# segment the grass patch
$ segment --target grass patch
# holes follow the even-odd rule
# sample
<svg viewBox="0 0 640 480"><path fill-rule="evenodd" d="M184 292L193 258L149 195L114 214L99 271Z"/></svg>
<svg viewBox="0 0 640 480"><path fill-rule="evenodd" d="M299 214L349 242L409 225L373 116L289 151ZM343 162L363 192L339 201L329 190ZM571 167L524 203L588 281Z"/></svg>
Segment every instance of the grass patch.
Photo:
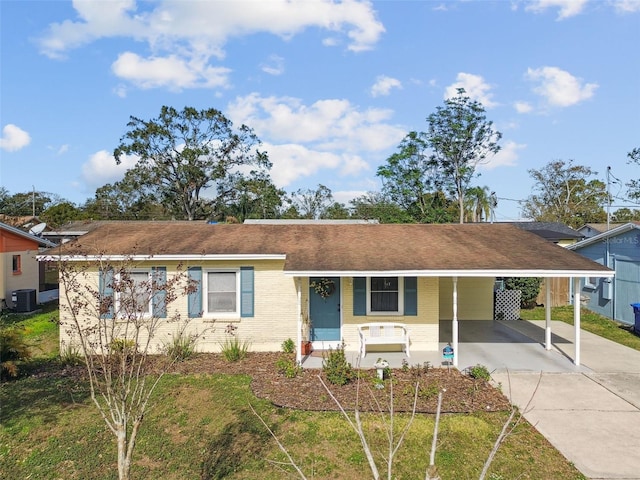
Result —
<svg viewBox="0 0 640 480"><path fill-rule="evenodd" d="M54 358L59 356L59 346L58 329L59 316L57 302L52 302L42 306L38 312L30 314L3 313L0 317L0 328L12 327L18 329L23 335L30 350L31 357L35 359L42 358Z"/></svg>
<svg viewBox="0 0 640 480"><path fill-rule="evenodd" d="M132 478L194 479L237 479L278 480L286 476L275 463L286 459L264 428L248 409L249 403L261 414L309 478L370 478L369 468L356 435L338 412L309 412L277 408L253 395L250 388L251 377L241 375L165 375L152 397L154 407L148 412L139 435L133 461ZM46 375L30 376L0 384L0 469L3 478L50 479L54 478L117 479L115 442L91 401L87 384L75 377L53 374L58 366L57 310L48 310L31 316L4 316L1 323L23 328L38 361L49 366ZM467 415L443 415L441 422L436 462L441 478L476 478L507 416L504 412ZM535 479L543 478L584 479L582 475L531 426L524 422L501 447L491 469L495 478ZM395 460L394 479L423 478L428 462L428 451L433 431L434 416L418 414ZM380 468L384 470L382 454L389 447L385 431L377 414L363 414L366 431ZM408 415L396 415L397 433L408 419Z"/></svg>
<svg viewBox="0 0 640 480"><path fill-rule="evenodd" d="M132 472L133 478L194 479L281 479L284 474L274 463L286 460L273 440L247 407L251 403L276 433L309 478L370 478L370 473L357 437L338 412L310 412L280 409L254 397L250 388L251 378L243 375L166 375L153 396L154 408L148 413L138 438ZM0 421L0 469L7 478L49 479L54 478L117 479L115 441L90 401L86 384L74 382L71 378L46 376L26 378L0 385L0 402L3 406ZM442 478L476 478L508 413L495 414L443 415L436 461ZM497 456L491 472L510 479L515 471L521 479L557 478L584 479L533 427L525 423L506 441ZM428 464L428 454L424 445L430 445L434 420L433 415L418 415L395 461L394 479L421 479ZM387 450L387 439L378 414L363 414L365 429L379 465L383 465L382 452ZM396 415L396 432L400 431L409 415Z"/></svg>
<svg viewBox="0 0 640 480"><path fill-rule="evenodd" d="M607 339L634 349L640 351L640 336L635 335L631 330L631 326L617 322L586 309L582 309L581 312L580 324L582 329L600 336ZM573 325L573 306L563 306L559 307L552 307L551 312L551 316L552 320L557 320ZM525 320L545 320L545 307L537 307L533 309L524 309L520 311L520 317Z"/></svg>

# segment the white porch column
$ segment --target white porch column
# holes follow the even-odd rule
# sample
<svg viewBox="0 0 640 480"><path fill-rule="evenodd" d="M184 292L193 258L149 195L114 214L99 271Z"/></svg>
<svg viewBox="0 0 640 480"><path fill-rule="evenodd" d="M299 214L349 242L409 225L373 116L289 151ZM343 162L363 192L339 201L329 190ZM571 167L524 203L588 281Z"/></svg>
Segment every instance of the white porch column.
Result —
<svg viewBox="0 0 640 480"><path fill-rule="evenodd" d="M545 349L550 351L551 347L551 279L546 277L545 282L546 287L545 310Z"/></svg>
<svg viewBox="0 0 640 480"><path fill-rule="evenodd" d="M574 292L574 336L575 354L574 363L576 366L580 366L580 352L581 348L580 335L580 319L581 321L580 312L580 278L574 276L573 280Z"/></svg>
<svg viewBox="0 0 640 480"><path fill-rule="evenodd" d="M458 351L458 329L457 306L457 277L452 277L453 285L453 309L452 332L452 346L454 351L453 362L453 366L458 367L458 360L459 356Z"/></svg>
<svg viewBox="0 0 640 480"><path fill-rule="evenodd" d="M296 362L301 364L302 356L302 311L301 278L297 276L296 280L297 300L297 333L296 356Z"/></svg>

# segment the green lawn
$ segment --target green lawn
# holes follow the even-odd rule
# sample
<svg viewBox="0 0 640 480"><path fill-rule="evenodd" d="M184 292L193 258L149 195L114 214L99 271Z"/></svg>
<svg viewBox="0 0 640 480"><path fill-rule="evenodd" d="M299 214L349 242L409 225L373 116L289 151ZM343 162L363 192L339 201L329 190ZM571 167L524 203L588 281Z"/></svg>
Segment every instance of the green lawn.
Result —
<svg viewBox="0 0 640 480"><path fill-rule="evenodd" d="M640 337L634 334L630 326L614 321L585 309L581 309L580 325L583 330L593 333L618 343L640 351ZM573 325L573 306L553 307L551 313L552 320L558 320ZM545 320L545 311L544 307L537 307L533 309L521 310L520 317L525 320Z"/></svg>
<svg viewBox="0 0 640 480"><path fill-rule="evenodd" d="M250 404L263 416L307 476L314 479L371 478L367 462L357 437L340 414L333 412L310 412L276 408L252 394L249 377L241 375L167 375L160 383L153 397L154 408L146 415L134 453L133 477L172 479L280 479L285 477L282 463L285 458L265 428L249 408ZM87 384L64 375L28 375L0 385L0 471L3 478L57 479L117 479L115 442L90 400ZM509 412L442 416L435 463L443 480L477 478ZM582 475L527 422L522 422L501 448L492 466L490 479L539 479L544 478L585 479ZM394 479L424 478L433 431L434 415L418 415L395 460ZM23 329L37 363L47 362L53 371L59 363L57 359L57 310L50 310L33 316L3 317L2 322ZM378 415L364 415L367 435L373 446L379 468L384 472L383 452L387 449L384 423ZM407 420L407 415L395 415L396 435Z"/></svg>

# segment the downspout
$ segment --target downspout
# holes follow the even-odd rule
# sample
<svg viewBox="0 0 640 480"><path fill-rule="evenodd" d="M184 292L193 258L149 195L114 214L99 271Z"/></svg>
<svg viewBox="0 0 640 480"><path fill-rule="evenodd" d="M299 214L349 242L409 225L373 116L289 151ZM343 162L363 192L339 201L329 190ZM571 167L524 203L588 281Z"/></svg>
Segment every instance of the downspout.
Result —
<svg viewBox="0 0 640 480"><path fill-rule="evenodd" d="M297 277L296 281L297 299L297 326L296 361L299 364L301 364L302 358L302 306L301 283L301 278Z"/></svg>
<svg viewBox="0 0 640 480"><path fill-rule="evenodd" d="M574 363L576 366L580 366L580 350L581 346L580 337L580 319L581 321L580 312L580 279L575 276L573 280L574 284L574 340L575 348Z"/></svg>
<svg viewBox="0 0 640 480"><path fill-rule="evenodd" d="M453 366L458 367L458 329L457 306L457 277L452 277L453 285L453 311L452 330L453 356Z"/></svg>
<svg viewBox="0 0 640 480"><path fill-rule="evenodd" d="M546 277L545 282L546 288L545 311L545 350L551 350L551 279Z"/></svg>

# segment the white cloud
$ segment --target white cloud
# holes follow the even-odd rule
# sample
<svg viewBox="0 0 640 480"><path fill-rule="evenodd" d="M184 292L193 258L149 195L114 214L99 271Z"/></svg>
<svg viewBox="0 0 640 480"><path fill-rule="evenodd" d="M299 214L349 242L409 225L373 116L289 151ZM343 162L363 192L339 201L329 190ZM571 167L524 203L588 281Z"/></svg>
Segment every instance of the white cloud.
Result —
<svg viewBox="0 0 640 480"><path fill-rule="evenodd" d="M396 88L401 89L403 84L398 80L394 78L382 75L377 77L375 83L371 89L371 93L372 97L385 96L389 95L392 88Z"/></svg>
<svg viewBox="0 0 640 480"><path fill-rule="evenodd" d="M529 113L533 111L533 107L530 103L523 101L518 101L514 103L514 105L515 110L519 113Z"/></svg>
<svg viewBox="0 0 640 480"><path fill-rule="evenodd" d="M367 151L379 151L396 145L406 134L405 129L387 123L392 114L391 110L371 108L361 111L347 100L336 99L320 100L310 105L305 105L299 99L287 97L263 97L256 93L243 97L239 97L227 106L226 111L235 124L243 123L251 126L261 138L270 138L273 142L294 143L311 143L317 148L350 152Z"/></svg>
<svg viewBox="0 0 640 480"><path fill-rule="evenodd" d="M266 73L276 76L280 75L284 73L284 58L277 55L271 55L266 63L261 65L262 70Z"/></svg>
<svg viewBox="0 0 640 480"><path fill-rule="evenodd" d="M311 176L323 170L332 169L336 169L340 165L342 160L340 155L329 152L316 151L299 144L282 144L278 145L264 144L263 147L267 152L273 164L270 174L275 184L281 188L286 187L298 179Z"/></svg>
<svg viewBox="0 0 640 480"><path fill-rule="evenodd" d="M629 13L640 12L640 0L612 0L611 3L616 11L620 13Z"/></svg>
<svg viewBox="0 0 640 480"><path fill-rule="evenodd" d="M8 124L3 127L2 136L0 139L0 148L10 152L19 150L30 144L31 140L30 134L14 124Z"/></svg>
<svg viewBox="0 0 640 480"><path fill-rule="evenodd" d="M508 141L503 144L501 149L498 153L491 157L490 157L488 162L483 164L479 165L479 169L492 170L499 167L517 166L518 152L526 148L526 144L518 144L513 141Z"/></svg>
<svg viewBox="0 0 640 480"><path fill-rule="evenodd" d="M372 49L384 31L370 2L349 0L338 3L331 0L320 0L312 2L291 2L287 0L272 0L268 2L252 2L250 9L245 2L187 2L179 0L162 0L156 3L137 3L133 0L115 0L107 2L76 0L72 3L79 19L53 23L39 40L40 52L53 58L63 58L69 50L83 46L99 39L116 38L129 38L147 44L151 53L146 59L132 52L121 53L111 68L116 75L142 88L166 86L173 89L226 86L229 70L211 65L211 59L223 60L225 53L224 48L229 39L260 33L266 33L288 39L311 27L331 32L331 40L324 45L347 43L347 49L356 52Z"/></svg>
<svg viewBox="0 0 640 480"><path fill-rule="evenodd" d="M580 14L584 9L588 1L589 0L531 0L525 8L526 11L531 11L535 13L541 13L551 8L558 8L559 10L557 20L561 20Z"/></svg>
<svg viewBox="0 0 640 480"><path fill-rule="evenodd" d="M121 159L121 163L117 165L114 156L105 150L101 150L91 155L87 162L82 165L82 175L83 183L87 186L87 190L90 191L106 184L121 180L124 176L127 170L133 167L137 163L138 157L134 156L124 155Z"/></svg>
<svg viewBox="0 0 640 480"><path fill-rule="evenodd" d="M244 97L239 97L227 106L228 117L237 125L244 124L250 125L261 139L270 139L264 146L273 164L271 173L275 183L283 188L299 178L313 175L323 170L335 170L339 176L355 176L371 169L370 162L379 161L379 152L395 147L406 134L406 130L388 123L392 111L373 108L361 111L346 100L331 99L318 101L308 106L298 99L287 97L264 97L254 93Z"/></svg>
<svg viewBox="0 0 640 480"><path fill-rule="evenodd" d="M593 83L585 83L582 79L575 77L568 72L556 67L545 67L534 69L529 68L526 74L527 79L537 84L533 89L534 92L544 98L549 106L556 107L565 107L577 104L592 97L599 85Z"/></svg>
<svg viewBox="0 0 640 480"><path fill-rule="evenodd" d="M458 88L464 88L467 96L473 100L477 100L486 108L491 108L497 106L498 104L492 100L493 94L490 92L491 86L485 82L482 76L461 72L456 77L457 81L450 86L446 87L444 97L446 99L456 97Z"/></svg>
<svg viewBox="0 0 640 480"><path fill-rule="evenodd" d="M230 70L222 67L214 67L195 61L187 61L183 58L172 55L165 57L153 57L145 59L134 53L126 52L121 54L112 66L112 70L118 77L127 80L140 88L146 89L165 86L172 90L180 90L187 88L205 87L206 88L227 87Z"/></svg>
<svg viewBox="0 0 640 480"><path fill-rule="evenodd" d="M58 147L54 146L48 146L47 148L52 151L54 151L57 155L61 155L65 153L69 150L69 146L68 144L64 144Z"/></svg>

